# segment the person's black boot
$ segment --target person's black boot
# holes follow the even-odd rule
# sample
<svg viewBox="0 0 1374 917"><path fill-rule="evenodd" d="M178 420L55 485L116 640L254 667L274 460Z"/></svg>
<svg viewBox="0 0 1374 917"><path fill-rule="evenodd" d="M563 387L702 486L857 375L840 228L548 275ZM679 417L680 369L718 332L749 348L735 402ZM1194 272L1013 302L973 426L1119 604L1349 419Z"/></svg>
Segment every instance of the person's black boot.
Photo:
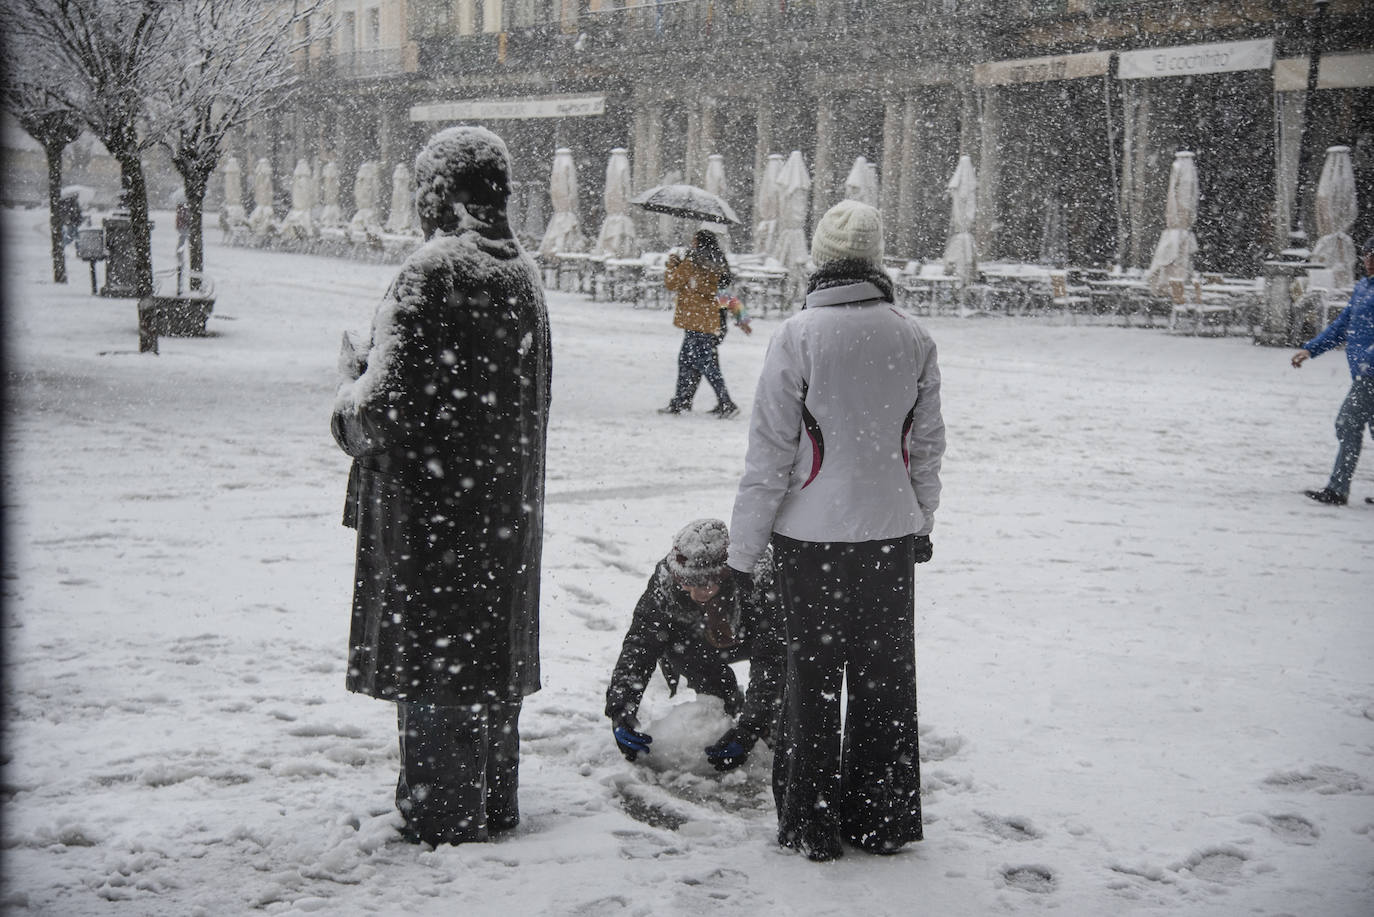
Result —
<svg viewBox="0 0 1374 917"><path fill-rule="evenodd" d="M1348 500L1347 496L1336 493L1328 488L1324 488L1320 490L1307 490L1303 492L1307 497L1319 503L1330 505L1345 506Z"/></svg>

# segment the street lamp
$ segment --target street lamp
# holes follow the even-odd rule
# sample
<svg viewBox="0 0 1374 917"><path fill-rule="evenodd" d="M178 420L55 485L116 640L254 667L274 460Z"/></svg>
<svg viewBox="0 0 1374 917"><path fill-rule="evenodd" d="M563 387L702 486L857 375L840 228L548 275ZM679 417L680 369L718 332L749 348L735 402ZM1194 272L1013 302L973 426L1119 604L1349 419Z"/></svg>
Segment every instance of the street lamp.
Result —
<svg viewBox="0 0 1374 917"><path fill-rule="evenodd" d="M1307 235L1304 228L1303 216L1311 180L1311 168L1312 126L1319 76L1320 55L1326 14L1329 0L1312 0L1315 14L1310 21L1309 63L1300 134L1296 181L1291 212L1289 239L1289 248L1307 250Z"/></svg>
<svg viewBox="0 0 1374 917"><path fill-rule="evenodd" d="M1264 321L1262 330L1255 335L1255 343L1279 346L1291 346L1296 343L1300 330L1298 317L1294 314L1292 293L1294 280L1307 272L1309 251L1303 217L1305 204L1311 182L1310 173L1312 122L1318 84L1322 37L1329 0L1312 0L1314 14L1309 21L1309 66L1299 140L1297 173L1291 206L1287 248L1277 257L1264 262L1265 292Z"/></svg>

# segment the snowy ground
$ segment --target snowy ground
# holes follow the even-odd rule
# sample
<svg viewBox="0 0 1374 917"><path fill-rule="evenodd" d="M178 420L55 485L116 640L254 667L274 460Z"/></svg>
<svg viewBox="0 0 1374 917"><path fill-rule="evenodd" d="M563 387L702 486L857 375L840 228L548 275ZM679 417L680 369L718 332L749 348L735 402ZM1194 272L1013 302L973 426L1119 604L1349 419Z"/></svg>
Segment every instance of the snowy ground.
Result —
<svg viewBox="0 0 1374 917"><path fill-rule="evenodd" d="M1374 912L1374 505L1374 457L1359 471L1350 508L1320 508L1298 492L1323 483L1335 448L1330 424L1349 379L1339 354L1291 371L1285 351L1149 331L1001 319L928 319L940 347L949 445L934 561L919 571L918 650L928 840L897 856L814 864L776 847L765 754L724 780L700 769L694 752L716 733L709 705L653 686L647 702L655 768L626 764L600 712L604 687L635 598L676 527L702 514L727 517L744 450L745 422L655 415L670 393L678 338L666 314L551 294L555 363L543 616L545 688L525 704L521 828L494 844L428 850L399 842L391 799L396 761L393 708L342 690L353 541L339 522L347 465L326 430L341 330L364 327L394 268L226 248L212 238L207 262L221 293L209 339L163 339L161 356L137 355L134 303L91 297L80 261L68 287L51 284L42 214L3 215L9 382L6 750L2 908L20 915L380 914L731 915L1239 914L1365 917ZM725 372L745 410L773 320L723 344ZM161 214L154 247L166 267L173 220Z"/></svg>

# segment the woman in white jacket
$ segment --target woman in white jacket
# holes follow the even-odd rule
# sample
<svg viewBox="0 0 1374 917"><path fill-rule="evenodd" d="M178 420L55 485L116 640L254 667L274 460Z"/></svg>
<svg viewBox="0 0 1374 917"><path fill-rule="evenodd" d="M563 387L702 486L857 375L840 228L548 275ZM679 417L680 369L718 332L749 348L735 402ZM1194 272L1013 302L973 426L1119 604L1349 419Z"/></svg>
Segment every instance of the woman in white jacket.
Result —
<svg viewBox="0 0 1374 917"><path fill-rule="evenodd" d="M930 533L940 494L939 470L945 445L935 344L926 330L893 305L892 282L882 268L882 222L875 208L847 199L829 210L816 226L811 253L818 270L810 277L804 310L780 325L770 343L754 399L746 464L733 511L728 563L743 579L770 542L774 548L788 647L786 683L773 779L781 845L802 850L814 861L840 856L842 839L871 852L888 853L922 837L914 646L914 565L931 559ZM847 689L847 716L841 733L839 691Z"/></svg>

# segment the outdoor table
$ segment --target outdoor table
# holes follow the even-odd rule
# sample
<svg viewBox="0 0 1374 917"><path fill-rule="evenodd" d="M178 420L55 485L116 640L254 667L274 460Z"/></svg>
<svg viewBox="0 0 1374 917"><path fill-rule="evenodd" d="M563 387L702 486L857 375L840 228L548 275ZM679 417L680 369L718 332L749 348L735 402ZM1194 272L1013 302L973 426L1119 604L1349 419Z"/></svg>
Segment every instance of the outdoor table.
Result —
<svg viewBox="0 0 1374 917"><path fill-rule="evenodd" d="M1129 326L1133 315L1143 314L1147 320L1151 317L1150 309L1152 297L1147 283L1142 279L1122 277L1091 279L1087 281L1093 313L1099 315L1121 315L1124 323Z"/></svg>
<svg viewBox="0 0 1374 917"><path fill-rule="evenodd" d="M780 268L771 268L760 265L747 265L736 268L736 291L744 306L754 315L765 315L771 307L780 313L786 311L783 290L787 272Z"/></svg>
<svg viewBox="0 0 1374 917"><path fill-rule="evenodd" d="M645 267L643 260L639 258L607 258L604 263L604 271L598 276L601 281L598 297L621 302L634 302Z"/></svg>
<svg viewBox="0 0 1374 917"><path fill-rule="evenodd" d="M557 289L566 292L594 292L589 285L592 271L591 255L579 252L557 252Z"/></svg>

